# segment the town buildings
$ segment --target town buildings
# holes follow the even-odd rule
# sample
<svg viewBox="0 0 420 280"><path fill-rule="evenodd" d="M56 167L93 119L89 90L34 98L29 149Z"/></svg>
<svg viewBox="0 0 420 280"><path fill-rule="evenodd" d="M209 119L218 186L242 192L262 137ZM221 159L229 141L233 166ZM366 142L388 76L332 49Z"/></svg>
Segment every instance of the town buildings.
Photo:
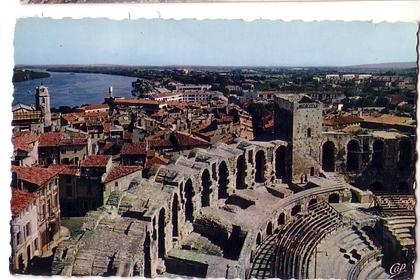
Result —
<svg viewBox="0 0 420 280"><path fill-rule="evenodd" d="M149 81L160 90L141 98L122 98L113 96L112 89L103 104L86 105L60 116L60 122L49 122L48 89L44 87L36 96L37 107L21 105L15 110L40 112L36 122L15 122L13 142L15 151L12 170L12 231L14 240L11 261L12 271L19 272L31 271L30 260L35 254L42 257L53 246L55 251L48 273L67 276L109 275L154 277L166 276L246 278L257 277L308 278L344 278L358 270L359 275L352 278L379 276L389 277L391 263L400 262L410 264L414 259L413 209L414 205L415 122L394 112L339 110L334 108L344 99L340 91L291 91L255 90L256 80L247 79L239 85L231 87L236 101L232 105L222 92L212 90L212 85L188 85L172 84L164 91L160 83ZM362 80L370 83L376 76L351 75L326 76L327 84L333 83L337 86ZM329 250L332 261L317 254L321 250ZM343 268L339 272L329 268L334 262ZM252 114L248 109L249 103L259 104ZM332 232L349 239L333 239Z"/></svg>

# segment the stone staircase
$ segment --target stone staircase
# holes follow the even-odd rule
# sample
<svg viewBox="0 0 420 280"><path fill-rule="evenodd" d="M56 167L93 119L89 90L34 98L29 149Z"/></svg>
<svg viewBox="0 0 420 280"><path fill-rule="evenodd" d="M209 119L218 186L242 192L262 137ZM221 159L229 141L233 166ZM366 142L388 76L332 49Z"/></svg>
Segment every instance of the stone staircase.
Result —
<svg viewBox="0 0 420 280"><path fill-rule="evenodd" d="M393 217L389 217L384 219L384 228L390 232L395 238L403 247L408 246L415 246L415 237L413 234L416 221L415 217L411 216L395 216Z"/></svg>
<svg viewBox="0 0 420 280"><path fill-rule="evenodd" d="M250 278L262 279L267 278L272 278L271 272L272 260L273 255L277 237L278 235L274 234L265 239L265 240L262 244L257 250L250 274Z"/></svg>

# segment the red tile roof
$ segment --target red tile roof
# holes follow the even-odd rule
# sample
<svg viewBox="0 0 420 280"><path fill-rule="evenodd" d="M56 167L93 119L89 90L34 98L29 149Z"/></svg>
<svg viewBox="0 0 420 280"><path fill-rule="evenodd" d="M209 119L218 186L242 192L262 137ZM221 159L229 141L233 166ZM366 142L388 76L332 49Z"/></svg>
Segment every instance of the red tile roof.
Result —
<svg viewBox="0 0 420 280"><path fill-rule="evenodd" d="M76 165L72 165L56 164L52 164L47 168L51 169L56 170L58 171L60 175L78 175L80 172L80 168Z"/></svg>
<svg viewBox="0 0 420 280"><path fill-rule="evenodd" d="M113 102L118 105L139 105L137 106L146 105L159 105L161 102L154 100L145 99L127 98L115 98Z"/></svg>
<svg viewBox="0 0 420 280"><path fill-rule="evenodd" d="M160 155L156 154L155 155L153 158L147 160L145 168L148 169L149 169L155 165L165 165L169 164L170 161L164 157Z"/></svg>
<svg viewBox="0 0 420 280"><path fill-rule="evenodd" d="M51 132L43 134L42 134L39 139L39 147L55 147L59 145L60 141L64 136L65 135L61 132Z"/></svg>
<svg viewBox="0 0 420 280"><path fill-rule="evenodd" d="M104 182L105 183L107 183L122 177L126 176L142 169L141 168L140 166L115 166L109 173L106 178Z"/></svg>
<svg viewBox="0 0 420 280"><path fill-rule="evenodd" d="M17 190L16 188L12 188L11 209L12 215L15 216L19 214L21 212L32 203L34 202L36 198L36 194L35 193L31 193L23 190Z"/></svg>
<svg viewBox="0 0 420 280"><path fill-rule="evenodd" d="M152 136L148 137L147 141L150 149L157 148L173 148L177 146L181 148L187 147L195 147L210 146L211 144L207 141L203 139L193 135L178 131L173 132L166 130L165 131L161 131ZM167 135L172 134L173 135ZM166 138L165 136L166 133Z"/></svg>
<svg viewBox="0 0 420 280"><path fill-rule="evenodd" d="M72 138L62 138L59 143L60 146L70 145L74 146L75 145L81 146L79 145L86 145L88 141L88 138L86 137L74 137Z"/></svg>
<svg viewBox="0 0 420 280"><path fill-rule="evenodd" d="M107 155L90 155L81 163L81 167L106 167L106 166L111 158L111 156Z"/></svg>
<svg viewBox="0 0 420 280"><path fill-rule="evenodd" d="M22 150L26 152L30 152L33 148L32 144L38 140L38 136L35 133L31 132L25 132L23 133L18 133L14 134L12 139L12 143L14 147L14 151L18 150Z"/></svg>
<svg viewBox="0 0 420 280"><path fill-rule="evenodd" d="M121 153L121 155L146 155L146 143L142 142L138 142L134 143L125 143L122 148Z"/></svg>
<svg viewBox="0 0 420 280"><path fill-rule="evenodd" d="M34 184L38 186L42 186L56 176L60 170L56 168L50 168L32 167L28 167L12 166L12 172L17 174L17 178L24 181Z"/></svg>
<svg viewBox="0 0 420 280"><path fill-rule="evenodd" d="M81 134L82 136L71 137L67 137L61 132L50 132L41 135L39 141L39 147L55 147L67 145L86 145L88 140L88 137Z"/></svg>
<svg viewBox="0 0 420 280"><path fill-rule="evenodd" d="M92 110L105 109L109 109L109 105L107 104L93 104L91 105L83 106L78 109L83 110Z"/></svg>

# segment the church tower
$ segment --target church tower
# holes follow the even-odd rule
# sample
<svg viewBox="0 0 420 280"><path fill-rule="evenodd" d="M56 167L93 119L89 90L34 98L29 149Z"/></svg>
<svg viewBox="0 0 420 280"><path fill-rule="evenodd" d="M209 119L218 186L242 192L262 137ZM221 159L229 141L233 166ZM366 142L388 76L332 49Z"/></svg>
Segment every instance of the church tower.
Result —
<svg viewBox="0 0 420 280"><path fill-rule="evenodd" d="M36 88L36 110L41 111L41 115L43 120L44 130L44 132L50 130L52 124L51 119L50 100L50 96L48 90L48 88L44 86L40 86Z"/></svg>

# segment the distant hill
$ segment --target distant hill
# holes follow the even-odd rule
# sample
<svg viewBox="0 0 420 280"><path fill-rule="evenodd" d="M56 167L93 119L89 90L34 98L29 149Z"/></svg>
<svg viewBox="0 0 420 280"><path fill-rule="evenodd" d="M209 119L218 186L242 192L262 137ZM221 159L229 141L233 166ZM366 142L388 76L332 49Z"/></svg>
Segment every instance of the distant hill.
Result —
<svg viewBox="0 0 420 280"><path fill-rule="evenodd" d="M417 63L415 62L396 62L392 63L384 63L374 64L354 65L348 66L348 68L368 69L400 69L415 68L417 67Z"/></svg>

